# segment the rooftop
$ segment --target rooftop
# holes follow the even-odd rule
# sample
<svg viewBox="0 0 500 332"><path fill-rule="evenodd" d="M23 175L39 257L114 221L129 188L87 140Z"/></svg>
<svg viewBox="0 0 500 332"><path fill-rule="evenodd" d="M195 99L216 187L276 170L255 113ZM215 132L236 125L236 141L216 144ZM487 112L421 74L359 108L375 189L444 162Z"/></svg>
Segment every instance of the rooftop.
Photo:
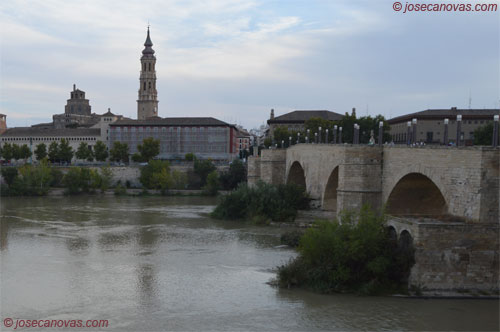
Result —
<svg viewBox="0 0 500 332"><path fill-rule="evenodd" d="M268 123L296 122L304 122L312 118L320 118L333 121L342 119L343 115L338 113L326 110L298 110L278 116L273 119L269 119Z"/></svg>
<svg viewBox="0 0 500 332"><path fill-rule="evenodd" d="M71 128L58 129L39 127L15 127L7 129L4 133L0 135L2 137L49 137L88 136L100 136L100 129L81 128L69 129Z"/></svg>
<svg viewBox="0 0 500 332"><path fill-rule="evenodd" d="M129 125L140 126L149 125L156 126L160 125L167 126L234 126L222 121L216 119L212 117L170 117L166 118L156 117L152 117L144 120L122 119L110 124L110 126L116 126Z"/></svg>
<svg viewBox="0 0 500 332"><path fill-rule="evenodd" d="M462 115L463 118L489 118L493 119L494 115L500 115L500 109L458 109L455 107L453 107L449 109L429 109L422 111L408 114L396 117L389 120L388 119L388 123L391 124L408 121L414 118L421 119L442 119L446 118L455 119L457 115Z"/></svg>

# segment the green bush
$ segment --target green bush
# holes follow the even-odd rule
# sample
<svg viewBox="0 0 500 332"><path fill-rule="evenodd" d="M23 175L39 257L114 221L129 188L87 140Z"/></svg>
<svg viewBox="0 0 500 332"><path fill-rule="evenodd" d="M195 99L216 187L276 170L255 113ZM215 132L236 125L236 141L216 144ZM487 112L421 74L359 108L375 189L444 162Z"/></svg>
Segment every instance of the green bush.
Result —
<svg viewBox="0 0 500 332"><path fill-rule="evenodd" d="M2 167L0 171L1 171L1 174L5 182L8 186L11 186L18 175L18 171L16 167Z"/></svg>
<svg viewBox="0 0 500 332"><path fill-rule="evenodd" d="M399 250L394 241L390 238L385 226L385 219L384 215L378 215L367 207L363 207L358 214L343 214L341 218L342 222L318 222L316 227L308 229L300 240L298 257L278 269L278 282L281 287L302 287L325 293L352 291L368 294L374 294L401 288L407 280L410 269L414 262L413 257L413 252Z"/></svg>
<svg viewBox="0 0 500 332"><path fill-rule="evenodd" d="M126 188L119 182L116 186L114 190L114 194L118 196L121 196L126 195Z"/></svg>
<svg viewBox="0 0 500 332"><path fill-rule="evenodd" d="M172 182L170 178L170 167L168 161L154 160L150 160L147 165L146 165L141 168L141 174L139 179L144 188L151 189L160 189L164 188L164 190L168 189Z"/></svg>
<svg viewBox="0 0 500 332"><path fill-rule="evenodd" d="M174 170L171 172L172 184L173 189L186 189L186 186L188 182L186 173L175 170Z"/></svg>
<svg viewBox="0 0 500 332"><path fill-rule="evenodd" d="M245 184L241 184L236 190L227 195L221 196L218 204L212 214L213 217L221 219L240 219L245 218L249 219L257 216L275 221L293 221L297 214L297 209L307 209L309 205L309 198L304 189L294 184L289 184L276 186L259 181L255 187L249 187Z"/></svg>
<svg viewBox="0 0 500 332"><path fill-rule="evenodd" d="M64 176L62 171L56 168L52 167L51 167L50 171L52 176L52 180L50 184L51 187L58 187L62 185L62 180Z"/></svg>
<svg viewBox="0 0 500 332"><path fill-rule="evenodd" d="M213 164L211 160L201 160L195 159L194 166L194 171L200 178L200 185L201 187L205 186L207 179L208 174L209 174L217 169L216 168L214 164Z"/></svg>
<svg viewBox="0 0 500 332"><path fill-rule="evenodd" d="M192 153L186 153L185 156L185 160L188 161L192 161L196 159L196 156Z"/></svg>
<svg viewBox="0 0 500 332"><path fill-rule="evenodd" d="M46 195L49 189L52 178L50 167L48 165L47 161L42 160L38 166L27 165L20 167L15 177L14 177L9 185L7 194L14 196L24 195L29 196L39 196Z"/></svg>
<svg viewBox="0 0 500 332"><path fill-rule="evenodd" d="M240 160L236 158L231 164L228 171L223 172L220 176L220 180L222 188L226 190L231 190L237 187L239 183L247 181L247 172L246 168Z"/></svg>
<svg viewBox="0 0 500 332"><path fill-rule="evenodd" d="M219 177L217 171L213 170L209 175L208 173L206 184L203 188L203 190L206 194L211 195L213 196L217 194L219 187Z"/></svg>

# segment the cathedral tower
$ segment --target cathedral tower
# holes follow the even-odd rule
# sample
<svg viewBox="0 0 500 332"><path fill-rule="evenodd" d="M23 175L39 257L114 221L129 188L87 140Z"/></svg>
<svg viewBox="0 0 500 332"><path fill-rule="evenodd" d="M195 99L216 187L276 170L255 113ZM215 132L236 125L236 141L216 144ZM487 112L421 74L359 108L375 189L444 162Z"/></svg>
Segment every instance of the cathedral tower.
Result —
<svg viewBox="0 0 500 332"><path fill-rule="evenodd" d="M145 48L142 52L141 62L140 83L138 94L137 106L138 106L137 118L141 120L158 115L158 105L156 85L156 73L155 68L156 58L154 55L155 52L152 48L153 44L150 38L149 26L148 28L146 40L144 44Z"/></svg>

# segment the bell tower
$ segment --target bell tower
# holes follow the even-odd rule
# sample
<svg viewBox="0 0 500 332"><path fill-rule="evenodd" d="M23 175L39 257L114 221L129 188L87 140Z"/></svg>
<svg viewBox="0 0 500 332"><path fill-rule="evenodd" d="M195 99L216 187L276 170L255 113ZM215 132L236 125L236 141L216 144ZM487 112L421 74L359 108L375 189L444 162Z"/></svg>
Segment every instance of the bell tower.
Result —
<svg viewBox="0 0 500 332"><path fill-rule="evenodd" d="M142 52L141 62L140 85L138 93L137 107L137 116L138 120L143 120L150 117L158 116L158 103L156 85L156 69L155 71L156 58L154 55L155 51L152 48L153 44L150 38L149 26L148 25L147 36L144 44L145 48Z"/></svg>

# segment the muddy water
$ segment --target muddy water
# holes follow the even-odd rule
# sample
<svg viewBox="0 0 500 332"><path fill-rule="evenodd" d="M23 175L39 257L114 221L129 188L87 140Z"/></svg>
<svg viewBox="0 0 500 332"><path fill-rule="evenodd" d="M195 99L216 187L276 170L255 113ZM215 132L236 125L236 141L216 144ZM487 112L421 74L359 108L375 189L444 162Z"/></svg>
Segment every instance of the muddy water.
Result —
<svg viewBox="0 0 500 332"><path fill-rule="evenodd" d="M0 254L1 330L10 331L2 325L5 318L22 319L109 320L108 331L225 330L499 330L498 300L425 300L379 297L363 297L344 295L324 296L296 290L277 290L266 283L274 277L274 268L295 256L294 250L278 247L281 228L251 226L238 222L222 222L206 217L216 202L210 198L182 197L124 197L47 197L43 198L1 198Z"/></svg>

